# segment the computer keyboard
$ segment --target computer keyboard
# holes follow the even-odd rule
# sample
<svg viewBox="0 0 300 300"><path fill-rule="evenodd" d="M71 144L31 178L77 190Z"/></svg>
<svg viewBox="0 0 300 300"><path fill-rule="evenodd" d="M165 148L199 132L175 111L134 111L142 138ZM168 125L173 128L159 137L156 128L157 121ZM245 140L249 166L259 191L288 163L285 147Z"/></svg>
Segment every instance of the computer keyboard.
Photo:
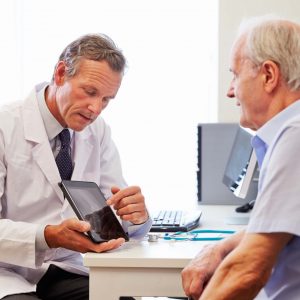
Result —
<svg viewBox="0 0 300 300"><path fill-rule="evenodd" d="M198 227L202 211L198 210L193 211L171 210L160 210L151 213L151 215L153 222L150 232L171 232L182 231L186 232Z"/></svg>

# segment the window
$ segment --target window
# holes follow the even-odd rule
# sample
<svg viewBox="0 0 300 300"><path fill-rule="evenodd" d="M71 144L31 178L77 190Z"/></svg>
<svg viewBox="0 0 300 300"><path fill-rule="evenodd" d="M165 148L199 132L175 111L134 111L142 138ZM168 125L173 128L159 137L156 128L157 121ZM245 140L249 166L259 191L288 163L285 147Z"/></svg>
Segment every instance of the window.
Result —
<svg viewBox="0 0 300 300"><path fill-rule="evenodd" d="M218 5L217 0L204 1L194 0L112 0L108 1L100 0L53 0L49 1L33 0L2 0L0 4L1 17L0 21L5 41L1 46L2 70L1 75L2 89L0 100L3 103L25 97L34 85L42 81L49 81L55 64L62 49L72 40L85 33L101 32L109 35L123 51L128 60L128 68L118 95L103 113L103 117L111 126L114 139L120 151L125 178L130 185L140 185L150 208L161 207L187 207L197 204L196 182L197 154L197 124L201 122L215 122L217 118L217 45Z"/></svg>

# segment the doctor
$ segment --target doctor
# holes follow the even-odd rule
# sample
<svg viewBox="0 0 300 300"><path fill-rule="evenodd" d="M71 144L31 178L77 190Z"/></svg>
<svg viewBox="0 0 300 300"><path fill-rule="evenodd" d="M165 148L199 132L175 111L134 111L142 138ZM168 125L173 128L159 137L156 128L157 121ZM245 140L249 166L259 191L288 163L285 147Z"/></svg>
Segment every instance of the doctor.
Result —
<svg viewBox="0 0 300 300"><path fill-rule="evenodd" d="M126 63L124 56L106 35L86 35L76 40L67 46L60 56L50 84L41 84L34 89L25 101L3 108L0 112L0 261L0 299L88 299L88 270L83 266L81 253L89 251L101 252L117 248L125 242L122 238L95 245L84 234L91 226L87 223L76 219L74 214L58 187L61 177L55 160L61 148L60 132L64 129L68 130L71 142L70 147L72 180L92 181L97 183L122 221L122 225L131 238L141 239L149 230L151 222L146 209L144 198L138 185L128 187L123 178L118 152L111 138L110 128L99 115L102 111L116 95L121 84Z"/></svg>

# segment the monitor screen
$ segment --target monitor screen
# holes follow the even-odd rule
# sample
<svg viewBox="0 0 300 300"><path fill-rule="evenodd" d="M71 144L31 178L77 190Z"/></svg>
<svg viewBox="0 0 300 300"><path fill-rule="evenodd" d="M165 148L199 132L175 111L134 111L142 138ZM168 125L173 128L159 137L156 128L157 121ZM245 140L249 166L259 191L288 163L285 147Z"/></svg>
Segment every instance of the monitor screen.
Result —
<svg viewBox="0 0 300 300"><path fill-rule="evenodd" d="M252 134L244 129L240 127L237 131L226 166L223 178L223 183L233 192L236 197L242 198L255 199L257 193L258 173L257 162L256 158L255 153L252 148L251 142Z"/></svg>

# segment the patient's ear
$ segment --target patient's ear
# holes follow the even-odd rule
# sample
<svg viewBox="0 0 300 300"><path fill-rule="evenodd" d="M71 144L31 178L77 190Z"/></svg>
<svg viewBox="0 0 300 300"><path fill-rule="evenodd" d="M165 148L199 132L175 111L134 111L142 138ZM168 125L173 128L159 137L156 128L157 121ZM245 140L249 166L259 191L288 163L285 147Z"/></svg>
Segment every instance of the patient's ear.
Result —
<svg viewBox="0 0 300 300"><path fill-rule="evenodd" d="M261 69L263 73L264 85L266 92L271 93L272 93L274 89L278 86L280 77L280 70L278 65L274 62L270 60L266 60L262 65L262 67Z"/></svg>

